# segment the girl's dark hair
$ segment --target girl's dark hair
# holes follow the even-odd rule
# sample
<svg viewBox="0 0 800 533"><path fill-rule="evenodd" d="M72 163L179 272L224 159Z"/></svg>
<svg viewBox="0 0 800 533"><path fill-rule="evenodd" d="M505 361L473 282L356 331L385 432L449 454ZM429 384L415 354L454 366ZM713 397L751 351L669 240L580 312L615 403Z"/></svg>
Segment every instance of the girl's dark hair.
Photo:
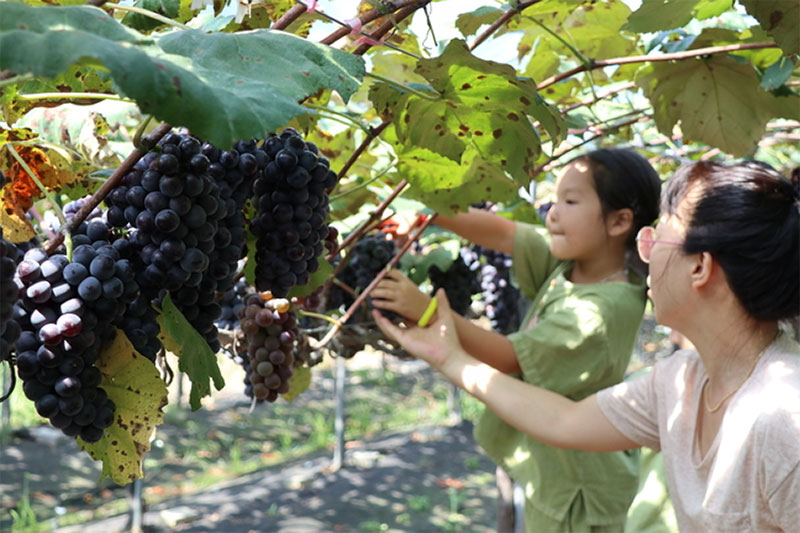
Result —
<svg viewBox="0 0 800 533"><path fill-rule="evenodd" d="M578 158L588 163L592 172L595 187L604 213L625 208L631 209L634 217L632 230L628 237L627 246L635 249L635 238L640 228L651 224L658 218L661 187L661 181L656 171L645 158L633 151L626 149L598 149Z"/></svg>
<svg viewBox="0 0 800 533"><path fill-rule="evenodd" d="M635 236L642 227L652 224L659 217L659 205L661 189L661 181L658 174L646 159L634 151L626 149L599 149L576 158L587 163L591 169L595 188L601 204L603 214L616 210L628 208L633 212L633 226L626 242L628 250L626 261L627 266L643 275L647 274L647 265L641 261L636 250Z"/></svg>
<svg viewBox="0 0 800 533"><path fill-rule="evenodd" d="M678 206L692 187L699 185L697 200L693 198L691 218L687 223L687 233L683 250L689 254L710 252L720 264L730 287L749 315L756 320L782 320L800 315L800 194L790 182L768 164L753 160L729 165L709 162L700 162L680 167L667 183L663 200L662 210L669 215L676 215Z"/></svg>

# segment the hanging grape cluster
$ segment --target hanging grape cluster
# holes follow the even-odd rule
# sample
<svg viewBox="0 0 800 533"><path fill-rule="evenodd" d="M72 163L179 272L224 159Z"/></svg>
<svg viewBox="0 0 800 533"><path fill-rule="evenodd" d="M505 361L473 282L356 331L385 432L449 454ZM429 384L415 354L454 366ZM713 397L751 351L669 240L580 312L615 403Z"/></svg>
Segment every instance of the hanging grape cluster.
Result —
<svg viewBox="0 0 800 533"><path fill-rule="evenodd" d="M487 248L474 245L473 250L484 259L480 264L480 281L481 291L486 308L485 312L494 330L505 335L515 331L519 328L522 318L519 307L521 295L519 289L514 286L511 280L511 269L512 261L510 255Z"/></svg>
<svg viewBox="0 0 800 533"><path fill-rule="evenodd" d="M255 281L256 289L260 291L269 291L276 297L286 297L293 286L307 284L311 276L319 267L318 258L323 250L323 241L328 235L327 217L329 212L327 192L336 185L338 178L336 173L329 169L329 161L320 155L315 144L304 141L297 131L288 127L278 135L272 135L265 139L263 147L268 157L268 162L260 178L255 181L253 191L257 215L251 223L251 231L257 238Z"/></svg>
<svg viewBox="0 0 800 533"><path fill-rule="evenodd" d="M249 371L246 394L260 401L274 402L280 394L284 394L289 391L289 380L293 374L293 368L295 364L295 343L299 335L296 314L290 310L290 302L285 299L265 299L256 293L247 297L246 305L239 315L242 331L245 335L247 350Z"/></svg>
<svg viewBox="0 0 800 533"><path fill-rule="evenodd" d="M396 250L394 241L388 239L385 234L379 232L364 237L356 244L348 254L347 263L338 276L339 280L356 293L366 288L370 283L386 266L394 255ZM334 284L330 288L327 300L327 309L338 309L341 305L350 306L355 300L353 294L339 286Z"/></svg>
<svg viewBox="0 0 800 533"><path fill-rule="evenodd" d="M428 271L428 276L433 287L432 294L436 293L440 287L444 289L451 307L455 312L463 316L467 314L472 301L472 295L479 293L481 289L476 271L472 270L460 254L444 272L437 265L432 265Z"/></svg>

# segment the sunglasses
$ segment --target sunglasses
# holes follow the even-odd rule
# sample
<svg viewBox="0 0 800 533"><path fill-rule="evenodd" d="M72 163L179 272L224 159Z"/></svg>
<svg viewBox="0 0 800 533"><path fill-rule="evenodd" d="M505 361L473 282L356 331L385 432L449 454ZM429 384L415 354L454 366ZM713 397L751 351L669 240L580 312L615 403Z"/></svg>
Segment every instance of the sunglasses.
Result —
<svg viewBox="0 0 800 533"><path fill-rule="evenodd" d="M651 226L645 226L640 229L636 236L637 250L643 262L648 263L650 262L650 256L653 248L656 243L683 246L683 242L670 241L654 239L655 233L655 228Z"/></svg>

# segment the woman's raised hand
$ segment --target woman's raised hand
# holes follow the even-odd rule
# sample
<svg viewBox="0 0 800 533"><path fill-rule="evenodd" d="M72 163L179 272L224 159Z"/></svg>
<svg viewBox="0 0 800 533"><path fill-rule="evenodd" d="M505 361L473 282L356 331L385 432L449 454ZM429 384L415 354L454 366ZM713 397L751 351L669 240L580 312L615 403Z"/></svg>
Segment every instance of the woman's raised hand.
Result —
<svg viewBox="0 0 800 533"><path fill-rule="evenodd" d="M451 309L444 290L440 288L436 295L438 302L438 309L433 318L427 327L422 327L415 325L404 327L397 326L384 317L379 311L373 309L373 314L378 326L386 335L400 344L406 350L417 357L426 361L435 369L440 370L448 360L461 355L466 355L460 344L455 326Z"/></svg>
<svg viewBox="0 0 800 533"><path fill-rule="evenodd" d="M390 270L371 292L373 306L380 309L396 312L406 319L415 322L419 320L427 307L431 298L419 290L418 286L409 279L398 270Z"/></svg>

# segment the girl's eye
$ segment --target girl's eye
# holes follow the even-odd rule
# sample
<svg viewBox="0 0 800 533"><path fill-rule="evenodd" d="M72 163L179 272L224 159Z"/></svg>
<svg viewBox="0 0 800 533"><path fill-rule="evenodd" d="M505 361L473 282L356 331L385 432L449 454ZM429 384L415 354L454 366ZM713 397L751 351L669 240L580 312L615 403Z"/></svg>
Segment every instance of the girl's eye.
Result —
<svg viewBox="0 0 800 533"><path fill-rule="evenodd" d="M566 200L565 203L569 205L573 205L577 203L575 200Z"/></svg>

